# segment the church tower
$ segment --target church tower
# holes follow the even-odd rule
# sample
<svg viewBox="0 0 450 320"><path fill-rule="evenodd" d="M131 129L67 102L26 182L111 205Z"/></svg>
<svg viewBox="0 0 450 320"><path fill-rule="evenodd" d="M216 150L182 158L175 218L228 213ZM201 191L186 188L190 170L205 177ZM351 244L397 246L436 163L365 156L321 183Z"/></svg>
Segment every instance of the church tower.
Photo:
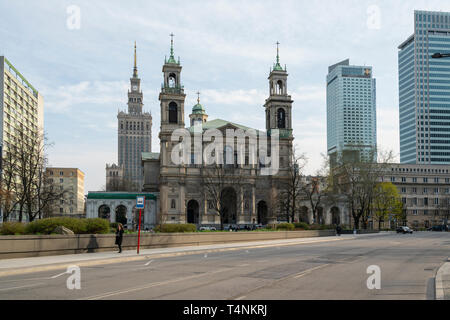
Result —
<svg viewBox="0 0 450 320"><path fill-rule="evenodd" d="M192 126L205 123L207 121L208 117L203 106L200 103L200 92L197 92L198 97L197 100L197 104L193 106L192 111L193 112L189 115L190 121L190 126Z"/></svg>
<svg viewBox="0 0 450 320"><path fill-rule="evenodd" d="M160 142L160 205L161 215L168 219L167 223L184 223L186 207L185 198L185 178L186 174L184 166L173 163L171 156L173 147L179 143L171 140L171 136L175 129L185 128L184 115L184 109L185 97L184 88L181 83L181 71L180 58L177 62L174 57L173 40L173 34L171 34L171 46L169 59L165 59L162 69L164 79L161 87L161 91L159 95L161 115L160 130L159 136Z"/></svg>
<svg viewBox="0 0 450 320"><path fill-rule="evenodd" d="M293 101L287 91L287 75L286 67L283 69L280 64L279 53L279 44L277 41L277 53L276 60L270 73L268 78L269 82L269 97L265 100L266 125L266 129L269 135L273 129L279 129L280 147L280 168L286 167L288 164L290 155L292 154L292 142L293 138L292 131L292 105Z"/></svg>

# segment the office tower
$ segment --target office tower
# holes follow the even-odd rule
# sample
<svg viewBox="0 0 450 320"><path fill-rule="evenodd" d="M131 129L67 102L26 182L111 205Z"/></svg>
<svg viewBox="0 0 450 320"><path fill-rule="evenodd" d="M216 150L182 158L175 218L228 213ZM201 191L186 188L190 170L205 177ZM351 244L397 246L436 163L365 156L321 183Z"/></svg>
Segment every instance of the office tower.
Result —
<svg viewBox="0 0 450 320"><path fill-rule="evenodd" d="M349 64L349 58L329 67L327 78L327 150L333 164L341 160L351 159L355 160L359 159L369 161L376 160L376 81L372 76L372 67L368 66L353 66Z"/></svg>
<svg viewBox="0 0 450 320"><path fill-rule="evenodd" d="M414 33L398 47L399 97L400 151L400 162L414 164L450 164L450 58L445 59L432 59L432 54L438 52L450 52L450 13L440 12L414 11Z"/></svg>

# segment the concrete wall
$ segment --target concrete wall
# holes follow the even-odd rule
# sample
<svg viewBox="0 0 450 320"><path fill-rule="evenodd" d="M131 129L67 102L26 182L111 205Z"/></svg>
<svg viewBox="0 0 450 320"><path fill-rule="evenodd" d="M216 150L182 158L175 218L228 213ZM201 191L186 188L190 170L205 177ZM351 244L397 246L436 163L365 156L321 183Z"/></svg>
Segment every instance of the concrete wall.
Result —
<svg viewBox="0 0 450 320"><path fill-rule="evenodd" d="M69 254L80 253L106 251L111 251L117 249L114 234L105 234L103 235L57 235L35 236L31 235L23 236L0 236L0 259ZM267 232L221 232L156 234L141 234L141 248L175 247L182 246L191 246L233 242L256 241L299 238L323 236L335 236L335 230L319 231L289 231ZM137 234L125 234L122 245L124 250L137 248Z"/></svg>

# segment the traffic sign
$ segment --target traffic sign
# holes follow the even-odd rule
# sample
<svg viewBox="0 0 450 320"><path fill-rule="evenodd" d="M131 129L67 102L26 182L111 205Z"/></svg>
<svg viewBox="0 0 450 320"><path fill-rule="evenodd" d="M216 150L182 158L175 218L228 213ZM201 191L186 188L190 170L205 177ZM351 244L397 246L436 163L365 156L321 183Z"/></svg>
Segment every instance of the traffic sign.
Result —
<svg viewBox="0 0 450 320"><path fill-rule="evenodd" d="M136 209L144 209L145 205L145 196L137 196L136 201Z"/></svg>

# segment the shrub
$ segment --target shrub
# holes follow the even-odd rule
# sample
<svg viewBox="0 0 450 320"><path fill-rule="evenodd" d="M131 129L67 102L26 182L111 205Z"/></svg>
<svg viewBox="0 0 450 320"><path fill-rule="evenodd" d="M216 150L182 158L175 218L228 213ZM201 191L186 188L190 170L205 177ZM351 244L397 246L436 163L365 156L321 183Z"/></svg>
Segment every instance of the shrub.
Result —
<svg viewBox="0 0 450 320"><path fill-rule="evenodd" d="M20 235L25 233L25 225L19 222L5 222L1 225L0 226L0 234L3 235Z"/></svg>
<svg viewBox="0 0 450 320"><path fill-rule="evenodd" d="M164 225L160 225L155 228L155 231L166 233L186 232L195 232L196 230L196 225L192 224L162 224Z"/></svg>
<svg viewBox="0 0 450 320"><path fill-rule="evenodd" d="M295 224L294 222L294 227L297 228L307 230L309 229L309 225L307 223L303 222L296 222Z"/></svg>
<svg viewBox="0 0 450 320"><path fill-rule="evenodd" d="M109 232L110 231L110 227L109 223L106 219L96 218L92 218L88 219L84 220L86 226L85 231L85 233L90 234L104 234Z"/></svg>
<svg viewBox="0 0 450 320"><path fill-rule="evenodd" d="M286 231L294 230L295 227L294 224L290 223L281 223L276 226L277 231L278 230L288 230Z"/></svg>
<svg viewBox="0 0 450 320"><path fill-rule="evenodd" d="M98 218L88 219L82 219L67 217L60 217L56 218L48 218L44 219L36 220L26 225L25 230L25 234L52 234L55 228L59 226L63 226L71 230L76 234L99 233L108 233L110 230L109 222L107 220Z"/></svg>

